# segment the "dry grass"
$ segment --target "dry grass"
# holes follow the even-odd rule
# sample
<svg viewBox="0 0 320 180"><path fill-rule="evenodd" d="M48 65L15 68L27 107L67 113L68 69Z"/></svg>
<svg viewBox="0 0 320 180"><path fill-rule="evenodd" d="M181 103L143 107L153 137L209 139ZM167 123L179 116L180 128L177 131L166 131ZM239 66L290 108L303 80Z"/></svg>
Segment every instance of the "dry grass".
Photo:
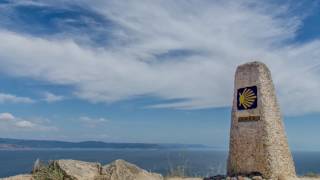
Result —
<svg viewBox="0 0 320 180"><path fill-rule="evenodd" d="M166 176L171 177L186 177L187 175L186 170L186 166L184 165L179 165L181 166L177 166L173 168L170 168L169 174Z"/></svg>
<svg viewBox="0 0 320 180"><path fill-rule="evenodd" d="M320 178L320 174L319 174L312 172L308 172L310 173L306 173L303 177L316 178Z"/></svg>
<svg viewBox="0 0 320 180"><path fill-rule="evenodd" d="M40 164L37 169L32 175L35 180L62 180L69 179L65 177L63 173L60 169L54 168L54 166L42 164Z"/></svg>

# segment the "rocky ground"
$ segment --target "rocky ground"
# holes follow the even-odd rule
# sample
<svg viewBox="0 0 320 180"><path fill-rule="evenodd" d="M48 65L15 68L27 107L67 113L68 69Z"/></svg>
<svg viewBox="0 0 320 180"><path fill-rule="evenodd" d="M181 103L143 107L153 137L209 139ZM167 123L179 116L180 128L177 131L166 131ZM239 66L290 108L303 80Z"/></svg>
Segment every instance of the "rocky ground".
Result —
<svg viewBox="0 0 320 180"><path fill-rule="evenodd" d="M33 171L31 174L12 176L13 177L1 178L4 180L202 180L202 178L190 178L168 177L164 178L162 175L156 173L148 172L140 168L133 164L127 162L123 160L117 160L109 164L103 166L99 163L95 163L73 160L57 160L49 163L49 166L40 165L38 161L34 165Z"/></svg>
<svg viewBox="0 0 320 180"><path fill-rule="evenodd" d="M39 161L36 161L33 170L31 174L12 176L13 177L2 178L2 180L263 180L260 174L254 173L240 176L230 177L219 175L211 177L204 178L172 177L164 177L159 174L146 171L133 164L127 162L123 160L117 160L109 164L103 166L99 163L95 163L73 160L58 160L50 162L48 166L41 165ZM320 177L305 177L303 178L292 178L287 180L303 179L301 180L320 180Z"/></svg>

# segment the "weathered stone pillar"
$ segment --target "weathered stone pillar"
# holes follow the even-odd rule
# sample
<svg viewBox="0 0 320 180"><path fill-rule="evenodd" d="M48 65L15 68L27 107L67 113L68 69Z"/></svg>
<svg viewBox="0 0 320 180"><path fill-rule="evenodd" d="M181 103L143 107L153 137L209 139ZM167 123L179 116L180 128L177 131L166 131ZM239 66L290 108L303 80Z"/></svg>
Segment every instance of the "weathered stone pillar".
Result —
<svg viewBox="0 0 320 180"><path fill-rule="evenodd" d="M270 72L264 63L256 62L251 62L239 66L236 71L235 77L232 113L232 120L230 134L230 141L228 163L227 171L228 175L257 172L261 173L266 179L277 179L283 177L293 177L296 175L293 160L289 149L278 103L277 102L275 91Z"/></svg>

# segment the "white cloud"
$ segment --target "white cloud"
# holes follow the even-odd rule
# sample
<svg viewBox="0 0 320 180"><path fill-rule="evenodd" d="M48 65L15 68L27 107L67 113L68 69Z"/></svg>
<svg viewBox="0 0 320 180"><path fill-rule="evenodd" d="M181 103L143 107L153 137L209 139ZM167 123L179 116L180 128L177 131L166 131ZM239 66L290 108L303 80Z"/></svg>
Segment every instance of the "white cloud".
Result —
<svg viewBox="0 0 320 180"><path fill-rule="evenodd" d="M14 76L28 77L56 84L70 85L75 87L75 96L94 102L110 102L123 100L143 95L152 96L166 100L181 99L177 102L153 105L153 107L185 108L189 109L198 108L230 106L232 98L234 72L237 65L250 60L260 60L266 63L271 69L282 107L287 114L297 114L313 112L319 112L320 106L320 97L318 93L320 86L319 73L320 41L316 40L302 44L287 44L296 36L302 22L302 18L289 16L290 10L285 6L278 7L265 3L254 3L244 0L232 1L143 1L138 3L134 1L112 1L105 1L80 1L82 5L102 14L114 23L110 30L110 45L102 48L96 48L76 43L73 39L66 37L64 39L44 38L1 30L0 35L0 46L0 71L5 72ZM185 52L181 56L171 55L181 51Z"/></svg>
<svg viewBox="0 0 320 180"><path fill-rule="evenodd" d="M16 124L15 125L20 128L32 128L36 126L35 124L29 121L23 120L21 121L16 122Z"/></svg>
<svg viewBox="0 0 320 180"><path fill-rule="evenodd" d="M43 100L49 103L54 102L60 101L64 99L64 97L59 95L56 95L52 93L48 92L44 92L43 95L44 95L44 99Z"/></svg>
<svg viewBox="0 0 320 180"><path fill-rule="evenodd" d="M11 121L15 119L15 117L10 113L0 113L0 121Z"/></svg>
<svg viewBox="0 0 320 180"><path fill-rule="evenodd" d="M84 123L82 124L88 127L94 128L98 126L103 125L109 122L110 122L110 120L103 118L93 118L85 116L83 116L79 118L80 120L80 122Z"/></svg>
<svg viewBox="0 0 320 180"><path fill-rule="evenodd" d="M28 119L17 117L10 113L6 112L7 113L0 113L0 130L3 131L20 131L18 132L25 131L54 131L58 130L58 128L54 126L50 125L50 123L48 120L44 119L36 118L32 119Z"/></svg>
<svg viewBox="0 0 320 180"><path fill-rule="evenodd" d="M0 103L33 103L34 101L34 100L28 97L20 97L15 95L3 93L0 93Z"/></svg>

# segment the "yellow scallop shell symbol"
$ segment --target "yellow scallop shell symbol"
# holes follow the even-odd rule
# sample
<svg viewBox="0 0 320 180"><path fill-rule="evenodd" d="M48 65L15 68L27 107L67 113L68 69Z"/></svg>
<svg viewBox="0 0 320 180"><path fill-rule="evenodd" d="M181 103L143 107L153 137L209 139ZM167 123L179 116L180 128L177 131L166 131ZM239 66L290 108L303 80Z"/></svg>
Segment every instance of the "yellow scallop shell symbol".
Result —
<svg viewBox="0 0 320 180"><path fill-rule="evenodd" d="M239 93L239 106L241 106L241 105L246 109L252 106L254 102L257 97L251 89L249 89L245 88L243 92L241 93L243 94Z"/></svg>

